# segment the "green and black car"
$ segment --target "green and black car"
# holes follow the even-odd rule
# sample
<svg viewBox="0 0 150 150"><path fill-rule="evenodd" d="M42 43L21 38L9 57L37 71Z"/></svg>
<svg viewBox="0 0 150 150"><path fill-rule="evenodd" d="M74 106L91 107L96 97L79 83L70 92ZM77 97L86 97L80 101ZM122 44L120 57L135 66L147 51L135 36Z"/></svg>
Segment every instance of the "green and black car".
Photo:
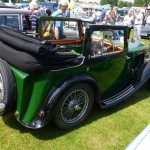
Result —
<svg viewBox="0 0 150 150"><path fill-rule="evenodd" d="M39 25L38 38L29 37L19 31L4 27L0 27L0 115L6 115L10 113L14 114L19 122L26 127L31 128L40 128L44 126L52 119L58 128L63 129L70 129L82 123L88 116L93 106L93 103L98 103L100 108L101 109L105 109L113 106L129 97L141 87L150 77L149 48L140 41L134 41L129 39L130 31L127 26L95 25L89 25L83 32L83 25L81 20L72 18L44 17L39 18ZM45 38L43 35L44 28L47 21L52 24L51 29L55 27L55 21L64 21L64 32L66 38L57 40L55 39ZM69 24L75 22L77 28L72 28Z"/></svg>

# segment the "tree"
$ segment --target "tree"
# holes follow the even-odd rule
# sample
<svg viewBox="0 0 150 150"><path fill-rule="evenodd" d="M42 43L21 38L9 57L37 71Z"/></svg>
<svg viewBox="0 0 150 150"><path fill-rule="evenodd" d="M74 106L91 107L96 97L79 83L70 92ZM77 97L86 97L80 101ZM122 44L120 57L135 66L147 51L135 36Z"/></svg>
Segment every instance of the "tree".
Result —
<svg viewBox="0 0 150 150"><path fill-rule="evenodd" d="M124 3L125 2L121 1L118 3L118 7L122 8L123 6L124 8Z"/></svg>
<svg viewBox="0 0 150 150"><path fill-rule="evenodd" d="M147 7L148 6L149 0L136 0L134 1L136 6L138 6L143 7L143 6Z"/></svg>
<svg viewBox="0 0 150 150"><path fill-rule="evenodd" d="M128 2L128 6L126 7L132 7L133 5L133 3L132 2Z"/></svg>
<svg viewBox="0 0 150 150"><path fill-rule="evenodd" d="M119 5L118 4L118 0L101 0L100 3L100 5L113 4L115 6Z"/></svg>
<svg viewBox="0 0 150 150"><path fill-rule="evenodd" d="M150 0L144 0L144 6L146 6L147 8L149 1Z"/></svg>
<svg viewBox="0 0 150 150"><path fill-rule="evenodd" d="M133 5L133 3L124 1L123 2L122 0L118 2L118 7L122 8L123 7L132 7Z"/></svg>
<svg viewBox="0 0 150 150"><path fill-rule="evenodd" d="M148 6L148 1L150 0L134 0L134 5L138 7L142 7L146 5L146 2Z"/></svg>

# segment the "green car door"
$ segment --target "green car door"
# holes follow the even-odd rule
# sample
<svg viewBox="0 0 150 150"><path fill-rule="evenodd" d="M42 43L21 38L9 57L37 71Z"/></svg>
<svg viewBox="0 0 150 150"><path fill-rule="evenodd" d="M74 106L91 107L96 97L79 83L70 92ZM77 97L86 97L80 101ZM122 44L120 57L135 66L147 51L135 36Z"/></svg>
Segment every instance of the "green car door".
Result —
<svg viewBox="0 0 150 150"><path fill-rule="evenodd" d="M97 82L97 83L102 95L102 99L108 98L109 97L117 93L122 89L124 88L128 80L130 72L129 69L130 58L128 57L127 48L127 38L128 34L127 33L127 29L123 27L122 29L120 28L115 27L109 26L105 26L105 27L100 25L96 26L94 25L89 28L89 31L86 32L90 38L87 44L86 50L89 52L87 58L88 56L88 65L89 74L93 76Z"/></svg>

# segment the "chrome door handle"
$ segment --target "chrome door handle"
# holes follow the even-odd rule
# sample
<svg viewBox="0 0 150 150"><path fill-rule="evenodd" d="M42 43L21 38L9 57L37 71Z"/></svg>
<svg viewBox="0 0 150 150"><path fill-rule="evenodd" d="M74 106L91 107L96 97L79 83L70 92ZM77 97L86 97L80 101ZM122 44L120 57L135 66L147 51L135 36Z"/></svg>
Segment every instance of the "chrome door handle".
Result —
<svg viewBox="0 0 150 150"><path fill-rule="evenodd" d="M125 56L126 60L127 60L131 58L129 56Z"/></svg>

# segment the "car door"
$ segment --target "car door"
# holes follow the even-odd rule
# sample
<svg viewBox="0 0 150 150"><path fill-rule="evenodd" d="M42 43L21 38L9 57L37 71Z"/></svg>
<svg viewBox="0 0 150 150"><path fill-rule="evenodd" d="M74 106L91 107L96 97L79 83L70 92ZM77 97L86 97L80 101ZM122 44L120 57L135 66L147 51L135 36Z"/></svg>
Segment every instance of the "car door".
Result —
<svg viewBox="0 0 150 150"><path fill-rule="evenodd" d="M127 48L128 46L127 40L128 38L128 28L119 26L121 27L106 25L92 25L86 30L85 39L85 55L87 55L86 63L88 64L89 68L89 74L93 76L97 82L97 83L102 94L102 99L107 98L117 93L125 87L130 76L131 76L131 72L129 70L130 59L128 56Z"/></svg>

